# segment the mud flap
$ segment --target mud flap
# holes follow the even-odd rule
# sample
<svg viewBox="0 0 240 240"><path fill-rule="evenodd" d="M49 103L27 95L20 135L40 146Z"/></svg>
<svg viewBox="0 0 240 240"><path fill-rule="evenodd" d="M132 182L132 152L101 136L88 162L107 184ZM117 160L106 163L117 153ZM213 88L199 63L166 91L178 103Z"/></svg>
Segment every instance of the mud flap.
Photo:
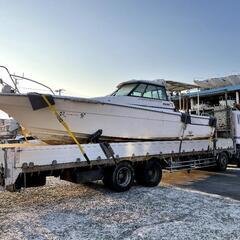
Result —
<svg viewBox="0 0 240 240"><path fill-rule="evenodd" d="M27 94L27 95L31 104L32 108L34 111L37 110L48 107L47 103L46 102L43 98L41 94L35 93L31 93ZM45 95L50 103L51 105L55 105L55 103L54 99L52 95Z"/></svg>

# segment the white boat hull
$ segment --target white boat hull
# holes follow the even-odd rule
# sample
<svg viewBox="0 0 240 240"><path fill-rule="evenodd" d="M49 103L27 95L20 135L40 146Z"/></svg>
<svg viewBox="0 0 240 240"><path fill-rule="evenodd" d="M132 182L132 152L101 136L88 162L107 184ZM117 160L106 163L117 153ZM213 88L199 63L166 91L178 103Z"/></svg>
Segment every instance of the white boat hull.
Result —
<svg viewBox="0 0 240 240"><path fill-rule="evenodd" d="M148 140L172 140L184 138L185 139L201 139L208 138L212 135L213 128L208 125L209 118L199 117L192 117L192 124L187 124L185 131L183 131L184 125L181 121L181 113L177 112L167 112L150 110L132 106L124 106L99 102L95 100L54 98L55 102L55 107L62 117L67 123L80 142L86 142L89 136L102 128L102 140L115 141ZM31 134L50 144L59 144L72 143L71 139L68 135L63 126L59 123L57 119L47 107L34 111L28 98L27 95L12 95L0 94L0 109L6 112L18 121L22 125L29 130Z"/></svg>

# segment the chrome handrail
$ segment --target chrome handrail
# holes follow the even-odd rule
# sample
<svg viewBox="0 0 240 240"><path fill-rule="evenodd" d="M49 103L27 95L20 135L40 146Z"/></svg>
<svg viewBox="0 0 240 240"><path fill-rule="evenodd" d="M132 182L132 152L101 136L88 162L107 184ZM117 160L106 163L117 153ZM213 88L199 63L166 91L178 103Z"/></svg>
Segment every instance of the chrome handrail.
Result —
<svg viewBox="0 0 240 240"><path fill-rule="evenodd" d="M11 76L14 78L18 78L33 82L34 83L38 84L46 88L50 91L51 91L52 94L55 95L54 91L49 87L46 85L32 79L24 77L18 75L12 74Z"/></svg>
<svg viewBox="0 0 240 240"><path fill-rule="evenodd" d="M18 92L19 94L20 92L20 91L17 85L17 80L21 80L20 79L29 81L37 84L42 86L46 88L54 95L55 95L54 91L49 87L46 85L32 79L17 75L13 74L11 74L7 67L3 66L0 65L0 69L1 68L5 69L13 83L15 88L14 90ZM3 83L8 84L6 83L2 80Z"/></svg>

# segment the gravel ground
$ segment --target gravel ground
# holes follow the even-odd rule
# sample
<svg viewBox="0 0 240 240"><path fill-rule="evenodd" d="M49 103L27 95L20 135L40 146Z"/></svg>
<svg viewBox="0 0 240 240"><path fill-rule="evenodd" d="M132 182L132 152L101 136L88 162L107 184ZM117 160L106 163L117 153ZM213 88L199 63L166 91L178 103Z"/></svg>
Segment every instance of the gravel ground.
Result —
<svg viewBox="0 0 240 240"><path fill-rule="evenodd" d="M69 183L53 178L49 178L47 185L43 187L27 189L20 193L0 192L0 239L172 239L240 239L240 201L238 201L214 195L206 194L170 186L161 186L153 188L133 187L129 192L123 193L114 193L104 189L101 183L94 183L90 185L77 185Z"/></svg>

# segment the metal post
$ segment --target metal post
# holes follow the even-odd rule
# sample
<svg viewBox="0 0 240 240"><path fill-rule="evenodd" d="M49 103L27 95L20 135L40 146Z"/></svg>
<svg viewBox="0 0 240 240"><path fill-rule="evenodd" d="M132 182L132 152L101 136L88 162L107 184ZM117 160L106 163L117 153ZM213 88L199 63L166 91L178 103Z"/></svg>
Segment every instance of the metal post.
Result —
<svg viewBox="0 0 240 240"><path fill-rule="evenodd" d="M197 111L197 115L200 115L200 99L199 92L199 88L197 88L197 106L198 104Z"/></svg>
<svg viewBox="0 0 240 240"><path fill-rule="evenodd" d="M239 104L239 93L240 92L236 91L236 104Z"/></svg>
<svg viewBox="0 0 240 240"><path fill-rule="evenodd" d="M190 98L186 97L186 110L189 114L189 99Z"/></svg>
<svg viewBox="0 0 240 240"><path fill-rule="evenodd" d="M225 98L226 108L228 107L227 101L228 99L228 95L226 90L225 94Z"/></svg>
<svg viewBox="0 0 240 240"><path fill-rule="evenodd" d="M193 109L194 103L194 99L192 98L190 98L190 105L191 111Z"/></svg>
<svg viewBox="0 0 240 240"><path fill-rule="evenodd" d="M181 92L179 92L179 110L181 110Z"/></svg>

